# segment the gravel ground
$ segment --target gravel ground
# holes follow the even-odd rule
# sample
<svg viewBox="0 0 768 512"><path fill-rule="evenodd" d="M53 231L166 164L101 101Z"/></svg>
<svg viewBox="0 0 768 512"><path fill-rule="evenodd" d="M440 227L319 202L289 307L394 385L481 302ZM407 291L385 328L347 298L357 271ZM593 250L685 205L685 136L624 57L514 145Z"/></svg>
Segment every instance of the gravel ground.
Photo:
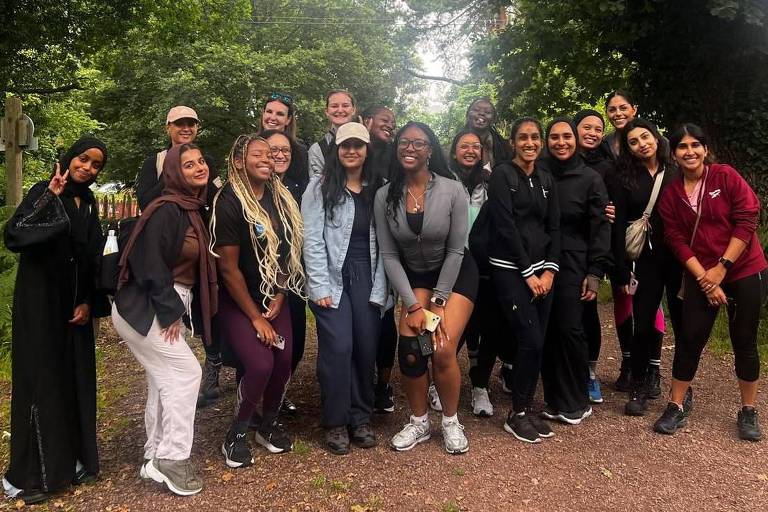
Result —
<svg viewBox="0 0 768 512"><path fill-rule="evenodd" d="M522 444L501 429L511 400L502 393L499 381L492 378L491 397L497 412L488 420L473 417L469 409L469 387L465 378L460 414L472 448L462 457L445 454L439 434L410 452L396 454L387 447L389 437L407 420L404 397L398 394L395 414L374 417L381 444L370 450L353 449L348 456L334 456L323 450L319 414L319 393L314 375L315 341L310 339L305 358L288 393L301 409L297 417L284 420L287 428L297 436L295 452L273 456L254 446L255 465L237 471L226 468L219 451L233 408L234 372L222 372L223 399L197 413L193 455L203 475L206 489L190 498L175 497L158 484L141 480L137 473L142 459L144 386L142 369L109 328L99 340L104 355L99 387L108 404L99 420L103 474L96 483L64 493L34 510L141 511L145 510L326 511L427 510L431 511L540 510L719 510L768 510L768 453L765 442L753 444L737 440L734 420L739 402L731 358L704 356L695 385L695 408L687 429L670 438L652 433L650 426L666 405L663 399L655 401L646 418L629 418L622 414L626 396L609 388L618 371L618 353L612 321L604 321L604 345L597 376L602 380L605 403L594 407L594 415L579 426L554 425L556 436L537 445ZM662 372L666 389L673 348L665 345ZM609 308L601 305L601 318L610 319ZM0 508L15 509L18 504L5 501ZM439 428L439 414L432 414L433 427ZM466 355L462 352L462 365L466 371Z"/></svg>

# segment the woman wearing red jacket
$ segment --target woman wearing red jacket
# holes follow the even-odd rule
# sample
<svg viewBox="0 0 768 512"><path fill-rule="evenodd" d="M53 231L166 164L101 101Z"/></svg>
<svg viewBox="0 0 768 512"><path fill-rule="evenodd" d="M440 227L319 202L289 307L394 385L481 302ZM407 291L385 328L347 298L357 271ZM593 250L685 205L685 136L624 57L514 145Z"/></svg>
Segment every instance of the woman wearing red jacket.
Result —
<svg viewBox="0 0 768 512"><path fill-rule="evenodd" d="M730 337L735 356L735 369L739 382L742 406L737 418L738 435L743 440L759 441L761 436L755 404L757 395L760 364L757 348L757 332L761 305L766 289L766 260L756 233L760 206L755 193L736 170L725 164L709 164L707 139L701 128L693 124L685 124L676 130L669 139L675 158L682 171L682 177L667 188L661 197L660 210L664 224L665 240L677 258L686 268L683 284L682 333L677 339L673 364L673 378L669 405L653 427L656 432L670 435L686 423L692 404L689 387L721 305L727 305Z"/></svg>

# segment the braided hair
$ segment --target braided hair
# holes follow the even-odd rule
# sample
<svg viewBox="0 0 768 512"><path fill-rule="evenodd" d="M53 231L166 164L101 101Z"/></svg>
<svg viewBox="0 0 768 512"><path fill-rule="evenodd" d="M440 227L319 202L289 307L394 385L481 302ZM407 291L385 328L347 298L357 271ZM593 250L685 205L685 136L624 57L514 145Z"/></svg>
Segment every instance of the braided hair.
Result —
<svg viewBox="0 0 768 512"><path fill-rule="evenodd" d="M305 278L301 260L303 243L303 222L298 206L289 191L273 171L266 184L264 193L270 193L279 218L283 226L289 251L286 269L280 269L278 248L280 241L277 232L268 213L261 205L255 195L248 179L245 164L249 146L253 143L261 143L268 147L267 140L255 135L242 135L237 138L229 154L228 161L228 182L242 207L243 217L249 225L251 242L258 264L261 280L260 291L264 296L264 307L282 288L291 291L302 297ZM214 198L213 211L210 222L211 239L210 246L211 252L218 257L213 250L216 239L216 203L221 192ZM286 276L286 280L282 287L278 287L278 278L282 275ZM239 166L234 162L241 162Z"/></svg>

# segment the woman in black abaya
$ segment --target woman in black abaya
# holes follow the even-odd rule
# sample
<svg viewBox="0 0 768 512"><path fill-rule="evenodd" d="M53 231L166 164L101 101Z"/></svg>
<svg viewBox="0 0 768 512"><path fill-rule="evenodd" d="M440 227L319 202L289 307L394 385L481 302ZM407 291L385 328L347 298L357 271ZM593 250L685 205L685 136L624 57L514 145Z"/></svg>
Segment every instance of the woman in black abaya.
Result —
<svg viewBox="0 0 768 512"><path fill-rule="evenodd" d="M106 146L96 138L82 137L63 155L50 182L42 181L33 186L5 227L4 242L9 249L20 254L13 304L11 436L10 464L2 483L6 494L33 503L46 499L51 492L95 476L99 470L96 440L96 378L93 318L107 313L104 303L98 300L94 291L95 275L103 243L95 199L89 188L107 161Z"/></svg>

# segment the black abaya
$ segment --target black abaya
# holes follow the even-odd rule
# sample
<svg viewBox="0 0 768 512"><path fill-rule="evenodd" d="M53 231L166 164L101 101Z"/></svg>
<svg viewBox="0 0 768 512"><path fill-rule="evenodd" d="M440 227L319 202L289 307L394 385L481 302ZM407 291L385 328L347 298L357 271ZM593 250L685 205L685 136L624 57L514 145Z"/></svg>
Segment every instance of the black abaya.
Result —
<svg viewBox="0 0 768 512"><path fill-rule="evenodd" d="M103 241L96 206L91 195L85 195L77 208L74 198L65 194L58 198L48 188L48 182L40 182L32 188L5 227L5 244L12 251L21 253L13 300L11 438L11 456L6 478L15 487L27 490L55 491L72 483L77 459L92 474L97 474L99 469L96 439L96 374L93 321L79 327L69 323L76 305L86 303L90 305L92 318L103 304L97 304L93 290L94 278Z"/></svg>

